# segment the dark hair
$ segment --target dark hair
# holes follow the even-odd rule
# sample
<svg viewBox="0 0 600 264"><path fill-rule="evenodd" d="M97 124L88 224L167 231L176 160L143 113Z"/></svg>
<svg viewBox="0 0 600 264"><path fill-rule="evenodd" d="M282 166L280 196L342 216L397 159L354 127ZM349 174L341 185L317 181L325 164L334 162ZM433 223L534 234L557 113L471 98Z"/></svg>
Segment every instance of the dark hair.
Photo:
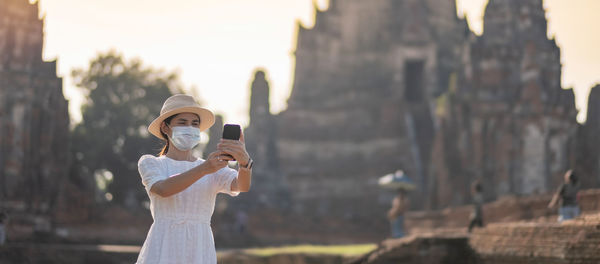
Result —
<svg viewBox="0 0 600 264"><path fill-rule="evenodd" d="M403 188L397 188L397 194L405 195L407 194L407 190Z"/></svg>
<svg viewBox="0 0 600 264"><path fill-rule="evenodd" d="M163 139L165 142L165 143L162 149L159 153L159 156L165 155L168 152L170 144L169 141L168 137L162 130L162 124L161 122L160 132L163 137ZM164 123L169 124L174 117L178 115L176 114L164 119L163 122Z"/></svg>
<svg viewBox="0 0 600 264"><path fill-rule="evenodd" d="M575 171L570 170L569 179L570 183L574 185L578 183L578 179L575 173L573 172Z"/></svg>
<svg viewBox="0 0 600 264"><path fill-rule="evenodd" d="M483 187L480 181L478 180L477 180L473 182L471 187L474 191L480 193L481 191L482 193Z"/></svg>

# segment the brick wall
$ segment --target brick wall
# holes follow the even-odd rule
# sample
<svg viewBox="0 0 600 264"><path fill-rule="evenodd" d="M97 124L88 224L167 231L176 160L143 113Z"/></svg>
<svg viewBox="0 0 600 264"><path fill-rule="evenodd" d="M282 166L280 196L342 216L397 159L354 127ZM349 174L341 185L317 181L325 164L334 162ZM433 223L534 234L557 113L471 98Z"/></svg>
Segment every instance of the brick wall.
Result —
<svg viewBox="0 0 600 264"><path fill-rule="evenodd" d="M469 239L470 247L476 252L479 259L478 263L494 264L523 263L572 263L585 264L600 263L600 214L593 214L584 216L561 224L557 223L506 223L494 224L482 229L476 229Z"/></svg>
<svg viewBox="0 0 600 264"><path fill-rule="evenodd" d="M557 209L549 210L547 206L552 197L552 193L526 197L509 196L503 197L493 202L485 204L483 209L484 213L484 223L488 223L511 222L525 220L535 220L539 222L555 222L557 215ZM468 225L471 206L462 206L460 207L450 208L438 211L429 211L409 212L406 217L406 226L412 233L430 230L437 228L463 228ZM583 213L591 213L600 211L600 188L580 191L580 206Z"/></svg>
<svg viewBox="0 0 600 264"><path fill-rule="evenodd" d="M428 263L426 264L450 263L475 264L475 259L468 245L468 237L464 234L457 234L430 233L398 239L391 239L382 242L377 249L347 263L352 264L381 264L404 263Z"/></svg>
<svg viewBox="0 0 600 264"><path fill-rule="evenodd" d="M381 242L377 249L349 263L354 264L422 263L433 264L452 263L475 264L591 264L600 263L600 213L585 215L574 220L566 221L562 223L550 222L519 222L490 224L484 228L476 229L470 235L466 233L440 229L430 233L422 233L399 239L392 239Z"/></svg>

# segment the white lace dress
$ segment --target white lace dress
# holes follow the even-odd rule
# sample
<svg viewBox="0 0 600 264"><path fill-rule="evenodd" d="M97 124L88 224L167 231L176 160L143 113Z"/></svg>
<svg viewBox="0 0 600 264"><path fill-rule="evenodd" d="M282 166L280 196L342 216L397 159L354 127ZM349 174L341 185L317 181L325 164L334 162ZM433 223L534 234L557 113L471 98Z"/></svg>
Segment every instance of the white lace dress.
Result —
<svg viewBox="0 0 600 264"><path fill-rule="evenodd" d="M163 264L216 264L216 252L210 222L214 209L216 196L219 192L226 193L232 196L236 196L238 192L231 192L231 183L237 175L237 171L227 167L220 170L215 173L206 175L183 191L177 194L164 198L150 192L151 186L158 181L187 171L203 163L202 158L195 161L177 161L164 156L157 157L150 155L144 155L139 160L138 167L143 184L150 199L150 209L154 220L137 260L138 264L158 263Z"/></svg>

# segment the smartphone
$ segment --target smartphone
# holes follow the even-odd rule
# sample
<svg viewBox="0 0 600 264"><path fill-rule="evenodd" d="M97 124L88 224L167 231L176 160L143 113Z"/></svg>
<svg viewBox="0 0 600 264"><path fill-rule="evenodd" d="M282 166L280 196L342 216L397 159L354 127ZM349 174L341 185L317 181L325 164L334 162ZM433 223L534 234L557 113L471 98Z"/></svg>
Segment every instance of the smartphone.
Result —
<svg viewBox="0 0 600 264"><path fill-rule="evenodd" d="M222 138L224 139L235 140L239 140L240 138L241 132L241 128L239 125L235 124L225 124L223 130Z"/></svg>
<svg viewBox="0 0 600 264"><path fill-rule="evenodd" d="M235 124L225 124L223 130L222 138L224 139L235 140L239 140L240 138L241 132L241 128L239 125ZM234 162L235 160L232 155L227 154L223 154L233 159Z"/></svg>

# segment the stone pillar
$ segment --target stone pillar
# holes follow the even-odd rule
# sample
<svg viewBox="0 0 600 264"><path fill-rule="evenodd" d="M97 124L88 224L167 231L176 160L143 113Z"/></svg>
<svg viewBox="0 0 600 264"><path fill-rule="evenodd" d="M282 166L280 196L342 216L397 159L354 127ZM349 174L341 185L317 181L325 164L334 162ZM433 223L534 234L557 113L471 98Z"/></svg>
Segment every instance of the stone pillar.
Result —
<svg viewBox="0 0 600 264"><path fill-rule="evenodd" d="M0 2L0 76L0 147L0 200L24 202L26 207L37 212L47 212L53 207L60 185L68 171L69 163L69 120L67 104L62 92L62 79L56 76L56 62L43 62L41 55L43 44L43 22L38 19L38 6L29 4L27 0L6 0Z"/></svg>

